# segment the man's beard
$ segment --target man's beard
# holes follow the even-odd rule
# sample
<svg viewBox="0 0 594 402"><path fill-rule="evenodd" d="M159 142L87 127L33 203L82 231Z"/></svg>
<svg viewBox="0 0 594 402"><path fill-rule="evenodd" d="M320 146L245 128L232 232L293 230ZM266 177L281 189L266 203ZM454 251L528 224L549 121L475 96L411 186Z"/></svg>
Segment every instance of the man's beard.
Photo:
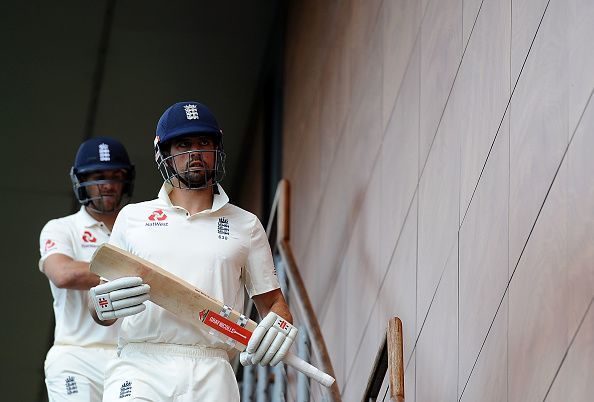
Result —
<svg viewBox="0 0 594 402"><path fill-rule="evenodd" d="M96 197L91 200L91 203L95 210L101 213L109 214L112 213L117 212L120 206L122 199L121 195L101 195Z"/></svg>
<svg viewBox="0 0 594 402"><path fill-rule="evenodd" d="M190 188L196 188L207 187L214 177L214 173L212 169L196 168L190 168L178 173L178 177L183 184Z"/></svg>

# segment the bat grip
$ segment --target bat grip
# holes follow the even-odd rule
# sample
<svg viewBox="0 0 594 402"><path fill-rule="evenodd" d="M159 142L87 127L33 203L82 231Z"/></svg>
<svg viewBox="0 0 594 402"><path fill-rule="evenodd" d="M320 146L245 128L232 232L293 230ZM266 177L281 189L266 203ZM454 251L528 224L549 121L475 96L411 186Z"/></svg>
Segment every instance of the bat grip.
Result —
<svg viewBox="0 0 594 402"><path fill-rule="evenodd" d="M288 353L283 360L284 363L291 366L302 373L323 385L329 387L333 384L335 380L333 377L310 364L306 362L292 353Z"/></svg>

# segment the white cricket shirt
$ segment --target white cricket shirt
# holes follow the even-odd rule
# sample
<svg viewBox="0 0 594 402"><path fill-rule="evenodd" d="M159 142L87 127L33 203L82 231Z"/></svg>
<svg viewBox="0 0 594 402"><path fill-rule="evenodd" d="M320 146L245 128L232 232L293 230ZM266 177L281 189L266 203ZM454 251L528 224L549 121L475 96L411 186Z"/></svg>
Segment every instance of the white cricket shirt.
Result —
<svg viewBox="0 0 594 402"><path fill-rule="evenodd" d="M229 199L222 188L218 186L219 194L215 194L212 208L192 215L182 207L172 205L169 197L172 187L166 182L161 189L157 199L127 206L119 213L109 243L119 247L151 262L185 280L218 300L239 311L243 310L244 284L250 297L279 288L270 248L265 231L255 215L229 203ZM213 346L230 349L208 333L208 328L202 329L187 323L153 303L147 302L145 312L124 318L120 333L119 348L130 342L169 343L173 344Z"/></svg>
<svg viewBox="0 0 594 402"><path fill-rule="evenodd" d="M54 344L83 346L104 345L114 346L117 342L117 333L120 325L117 323L109 327L105 327L95 323L87 308L88 291L58 288L49 280L53 299L53 306L56 323L54 337ZM77 261L89 262L93 253L98 246L108 241L111 232L103 223L95 220L82 206L78 213L49 221L41 231L40 240L40 252L39 269L43 272L43 264L46 258L53 254L62 254L68 256Z"/></svg>

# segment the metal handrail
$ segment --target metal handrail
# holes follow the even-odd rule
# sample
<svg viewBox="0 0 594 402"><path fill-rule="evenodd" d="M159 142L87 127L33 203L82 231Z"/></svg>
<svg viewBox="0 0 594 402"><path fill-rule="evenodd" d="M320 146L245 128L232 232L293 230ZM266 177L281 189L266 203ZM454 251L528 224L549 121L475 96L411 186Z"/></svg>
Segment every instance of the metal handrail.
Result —
<svg viewBox="0 0 594 402"><path fill-rule="evenodd" d="M404 402L404 375L403 352L402 321L397 317L394 317L389 320L385 338L378 351L374 364L362 401L364 402L375 401L377 398L387 371L389 376L389 392L390 401L399 402Z"/></svg>
<svg viewBox="0 0 594 402"><path fill-rule="evenodd" d="M301 324L308 332L311 346L311 350L319 369L335 377L334 371L318 321L297 265L290 243L290 185L287 179L282 179L279 183L277 188L266 228L267 235L271 238L273 229L276 229L276 239L272 245L273 251L277 251L282 260L289 287L296 297L292 298L290 307L300 319ZM332 402L341 402L340 392L337 383L335 382L327 391L327 395ZM273 221L276 216L276 227L273 226Z"/></svg>
<svg viewBox="0 0 594 402"><path fill-rule="evenodd" d="M296 307L300 318L310 334L311 339L312 351L320 367L318 368L335 378L334 370L327 349L317 318L298 268L290 243L290 185L287 179L282 179L279 183L275 196L275 201L272 209L277 211L277 226L276 243L279 253L285 264L287 277L292 290L297 296L292 302L291 308ZM336 381L329 390L333 400L337 402L341 400L340 393Z"/></svg>

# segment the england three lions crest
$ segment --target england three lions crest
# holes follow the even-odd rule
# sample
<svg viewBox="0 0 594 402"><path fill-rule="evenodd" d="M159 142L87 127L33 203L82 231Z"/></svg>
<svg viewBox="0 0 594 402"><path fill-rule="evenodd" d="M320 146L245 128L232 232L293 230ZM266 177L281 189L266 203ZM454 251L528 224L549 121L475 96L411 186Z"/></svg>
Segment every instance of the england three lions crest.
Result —
<svg viewBox="0 0 594 402"><path fill-rule="evenodd" d="M217 229L218 233L218 238L224 240L228 240L229 234L229 223L228 219L224 217L220 217L218 221Z"/></svg>

